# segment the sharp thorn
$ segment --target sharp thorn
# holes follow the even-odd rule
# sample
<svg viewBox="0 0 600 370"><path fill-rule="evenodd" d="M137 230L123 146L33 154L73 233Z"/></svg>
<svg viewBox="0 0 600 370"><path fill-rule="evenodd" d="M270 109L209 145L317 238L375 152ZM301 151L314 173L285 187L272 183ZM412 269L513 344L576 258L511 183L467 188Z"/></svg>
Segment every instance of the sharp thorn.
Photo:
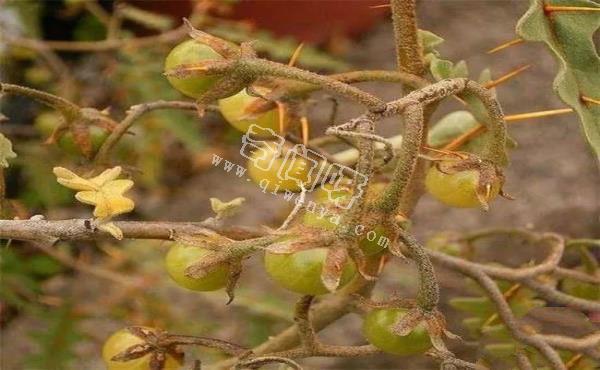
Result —
<svg viewBox="0 0 600 370"><path fill-rule="evenodd" d="M573 112L573 109L569 108L565 108L563 109L559 109L542 111L525 113L509 115L505 116L504 118L507 122L524 120L532 118L537 118L557 115L569 113Z"/></svg>
<svg viewBox="0 0 600 370"><path fill-rule="evenodd" d="M520 44L525 42L526 41L520 38L517 38L504 43L494 48L487 51L487 54L492 54L512 46Z"/></svg>
<svg viewBox="0 0 600 370"><path fill-rule="evenodd" d="M284 103L276 102L278 112L278 116L279 130L282 135L286 133L287 129L285 120L286 116L286 111Z"/></svg>
<svg viewBox="0 0 600 370"><path fill-rule="evenodd" d="M531 67L531 63L526 65L522 66L494 80L492 80L482 85L486 88L490 89L502 83L507 81L512 78L523 72Z"/></svg>
<svg viewBox="0 0 600 370"><path fill-rule="evenodd" d="M304 146L307 146L309 141L310 127L307 117L302 117L300 118L301 126L301 131L303 143Z"/></svg>
<svg viewBox="0 0 600 370"><path fill-rule="evenodd" d="M581 99L583 101L589 103L600 105L600 99L595 99L590 97L584 96L582 94Z"/></svg>
<svg viewBox="0 0 600 370"><path fill-rule="evenodd" d="M289 66L294 66L296 63L304 46L304 43L300 43L294 51L288 63Z"/></svg>
<svg viewBox="0 0 600 370"><path fill-rule="evenodd" d="M588 12L586 11L596 12L600 12L600 7L596 8L591 7L571 6L562 6L546 5L544 8L545 12L551 13L552 12L558 12L575 11Z"/></svg>

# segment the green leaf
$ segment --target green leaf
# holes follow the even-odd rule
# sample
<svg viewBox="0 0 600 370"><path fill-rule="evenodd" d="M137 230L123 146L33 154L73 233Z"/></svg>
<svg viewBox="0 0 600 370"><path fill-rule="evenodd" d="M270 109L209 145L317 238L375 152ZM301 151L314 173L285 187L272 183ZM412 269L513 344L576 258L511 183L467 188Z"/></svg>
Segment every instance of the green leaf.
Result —
<svg viewBox="0 0 600 370"><path fill-rule="evenodd" d="M431 57L430 70L434 78L439 81L450 77L452 73L453 67L453 62L447 60L441 59L435 56Z"/></svg>
<svg viewBox="0 0 600 370"><path fill-rule="evenodd" d="M419 41L423 48L423 54L426 55L431 53L435 55L438 55L436 48L438 46L444 42L444 39L430 31L418 29L418 35Z"/></svg>
<svg viewBox="0 0 600 370"><path fill-rule="evenodd" d="M0 167L6 168L9 166L8 159L12 159L17 157L16 153L12 149L12 145L11 141L7 139L4 135L0 133Z"/></svg>
<svg viewBox="0 0 600 370"><path fill-rule="evenodd" d="M468 68L466 63L464 60L460 61L456 64L451 61L442 59L435 56L431 57L430 70L435 79L439 81L440 80L450 78L467 78L469 74Z"/></svg>
<svg viewBox="0 0 600 370"><path fill-rule="evenodd" d="M473 114L468 111L460 111L452 112L441 118L430 130L428 134L428 145L435 148L443 147L462 134L479 125L478 124Z"/></svg>
<svg viewBox="0 0 600 370"><path fill-rule="evenodd" d="M575 110L579 116L586 138L597 156L600 156L600 105L583 102L580 97L585 96L596 100L600 99L600 58L596 50L593 39L593 35L600 27L600 17L598 12L584 11L558 11L548 15L544 10L544 5L589 7L600 9L600 5L596 1L582 0L554 0L550 1L532 0L530 8L520 20L516 28L518 35L525 40L545 43L557 60L559 65L559 70L553 84L553 89L564 102Z"/></svg>
<svg viewBox="0 0 600 370"><path fill-rule="evenodd" d="M469 111L455 111L441 118L430 130L428 136L428 142L429 146L436 148L442 147L448 144L453 140L468 131L479 125L473 114ZM491 138L490 134L486 131L474 137L461 146L459 150L477 154L482 152ZM511 138L507 136L507 141L506 145L508 149L516 147L516 142Z"/></svg>

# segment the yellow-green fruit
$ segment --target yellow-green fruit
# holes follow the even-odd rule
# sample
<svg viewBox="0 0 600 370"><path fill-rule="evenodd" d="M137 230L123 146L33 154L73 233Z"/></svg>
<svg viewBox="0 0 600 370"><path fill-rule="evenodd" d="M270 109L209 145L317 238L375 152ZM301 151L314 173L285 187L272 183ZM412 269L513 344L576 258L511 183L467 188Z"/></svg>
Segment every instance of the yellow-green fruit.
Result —
<svg viewBox="0 0 600 370"><path fill-rule="evenodd" d="M250 117L251 112L248 111L248 108L263 100L263 99L249 95L245 89L244 89L236 94L227 98L219 100L219 109L226 121L235 128L243 133L247 132L249 127L253 124L265 129L270 129L275 132L279 132L279 114L276 108L269 111ZM272 136L267 132L257 131L253 133L260 137L268 137Z"/></svg>
<svg viewBox="0 0 600 370"><path fill-rule="evenodd" d="M224 58L210 47L193 40L187 40L174 47L168 55L165 61L165 71L169 71L181 66L197 64L204 61L217 60L221 60ZM171 75L166 77L173 87L185 95L195 98L199 98L207 91L218 81L220 77L214 76L202 75L179 77Z"/></svg>
<svg viewBox="0 0 600 370"><path fill-rule="evenodd" d="M394 308L392 309L380 309L374 310L368 313L363 323L363 333L369 343L385 352L397 355L404 356L419 354L424 352L431 348L432 345L424 322L419 323L407 336L398 336L391 331L391 326L404 316L406 316L406 309Z"/></svg>
<svg viewBox="0 0 600 370"><path fill-rule="evenodd" d="M150 370L150 363L151 355L149 354L138 358L123 362L121 361L113 361L110 359L134 345L145 343L144 340L134 335L126 329L121 329L110 336L104 344L102 351L102 357L107 368L107 370ZM177 360L171 356L167 354L165 363L164 370L176 370L181 368L181 366ZM152 331L155 329L149 328L144 329Z"/></svg>
<svg viewBox="0 0 600 370"><path fill-rule="evenodd" d="M373 230L360 229L356 230L364 237L359 240L359 246L367 256L375 255L383 250L390 243L384 226L377 225ZM303 223L308 226L320 228L327 230L333 230L336 225L335 220L339 220L339 214L335 215L326 212L324 216L319 212L319 208L314 212L306 212L303 218ZM329 193L326 189L320 188L314 192L315 201L324 204L331 203L336 199L342 199L342 201L349 201L352 193L349 189L333 190L330 198ZM366 199L373 199L383 191L386 185L382 183L375 183L370 186ZM328 184L324 186L332 190L332 185Z"/></svg>
<svg viewBox="0 0 600 370"><path fill-rule="evenodd" d="M343 200L351 196L352 192L349 188L342 188L335 190L334 186L330 184L325 184L313 192L315 201L322 203L330 202L340 198Z"/></svg>
<svg viewBox="0 0 600 370"><path fill-rule="evenodd" d="M220 264L210 268L204 277L196 279L185 275L186 269L193 264L198 262L208 257L215 252L196 246L190 246L178 243L174 243L170 248L165 258L165 263L168 274L179 286L196 291L212 291L220 289L226 286L228 279L230 268L228 264Z"/></svg>
<svg viewBox="0 0 600 370"><path fill-rule="evenodd" d="M384 227L379 225L378 225L372 230L365 230L364 234L364 238L359 241L359 246L362 250L367 256L375 255L385 249L388 244L391 243Z"/></svg>
<svg viewBox="0 0 600 370"><path fill-rule="evenodd" d="M285 288L296 293L311 295L319 295L329 293L328 289L322 284L321 275L328 249L324 248L316 248L289 254L285 254L265 253L265 269L271 278ZM344 266L339 287L341 287L348 283L356 274L356 266L351 260L347 260Z"/></svg>
<svg viewBox="0 0 600 370"><path fill-rule="evenodd" d="M479 181L479 172L475 170L466 170L454 173L445 173L439 170L436 166L432 166L428 171L426 177L425 184L428 191L431 195L443 203L449 206L461 208L469 208L480 207L481 205L476 192ZM500 183L496 181L492 184L488 201L492 200L499 194L500 188ZM444 168L444 161L440 165Z"/></svg>
<svg viewBox="0 0 600 370"><path fill-rule="evenodd" d="M248 173L249 177L265 191L276 192L290 191L297 192L301 190L300 182L308 183L310 168L311 163L299 156L294 156L294 160L286 160L283 153L279 156L276 146L272 143L267 143L260 148L254 151L247 164Z"/></svg>
<svg viewBox="0 0 600 370"><path fill-rule="evenodd" d="M49 111L38 114L34 122L34 126L37 130L44 138L48 138L61 123L63 123L61 114L53 111ZM75 142L71 131L66 131L58 141L58 145L61 149L70 154L80 154L80 150ZM90 138L92 143L92 147L94 151L98 150L108 135L107 131L97 126L90 126Z"/></svg>

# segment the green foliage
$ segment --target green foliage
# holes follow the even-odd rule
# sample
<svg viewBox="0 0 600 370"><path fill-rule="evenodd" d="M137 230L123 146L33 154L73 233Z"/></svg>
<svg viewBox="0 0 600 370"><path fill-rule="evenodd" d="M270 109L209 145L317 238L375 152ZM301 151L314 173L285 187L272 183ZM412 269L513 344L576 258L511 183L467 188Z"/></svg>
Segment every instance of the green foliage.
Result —
<svg viewBox="0 0 600 370"><path fill-rule="evenodd" d="M428 134L428 140L429 146L436 148L442 147L448 144L458 137L479 125L472 113L468 111L460 110L449 113L436 122L430 130ZM486 142L489 139L486 132L472 138L462 145L458 150L474 153L479 153L485 148ZM507 136L506 149L511 149L517 146L516 142L511 138Z"/></svg>
<svg viewBox="0 0 600 370"><path fill-rule="evenodd" d="M15 307L27 309L35 309L35 304L34 299L41 290L41 282L46 278L62 271L62 266L52 258L44 255L35 255L27 257L21 255L8 247L2 247L0 250L0 274L2 277L2 284L0 284L0 299Z"/></svg>
<svg viewBox="0 0 600 370"><path fill-rule="evenodd" d="M471 297L457 297L450 299L449 304L455 309L470 315L461 322L467 329L471 336L475 337L483 343L483 351L484 355L504 360L508 359L512 361L515 351L515 342L505 326L498 318L496 308L493 302L486 296L473 296ZM545 302L540 299L536 299L536 294L531 290L517 285L513 285L506 281L497 281L498 286L504 294L513 314L517 317L522 317L535 308L545 306Z"/></svg>
<svg viewBox="0 0 600 370"><path fill-rule="evenodd" d="M478 124L474 117L469 111L459 110L450 113L441 118L431 129L428 134L428 144L432 147L438 148L446 145L456 138L468 131L478 126Z"/></svg>
<svg viewBox="0 0 600 370"><path fill-rule="evenodd" d="M49 310L41 310L37 316L40 321L39 328L29 333L31 339L38 347L36 351L27 357L26 368L33 370L63 370L67 368L69 363L75 359L74 346L82 337L77 328L78 320L70 304L64 304L60 307Z"/></svg>
<svg viewBox="0 0 600 370"><path fill-rule="evenodd" d="M69 190L57 183L52 172L52 163L56 163L58 156L58 149L32 144L34 145L21 146L20 155L17 164L22 172L24 185L20 190L19 198L24 201L25 206L32 208L51 208L71 203L72 196Z"/></svg>
<svg viewBox="0 0 600 370"><path fill-rule="evenodd" d="M582 101L583 96L600 100L600 60L593 41L593 36L600 26L600 17L598 12L572 11L545 13L544 5L600 8L598 2L586 0L554 0L550 1L536 0L531 0L531 5L529 9L519 22L517 26L517 32L524 40L543 42L549 48L559 64L559 70L553 84L553 88L560 98L578 113L586 137L597 156L600 156L600 105Z"/></svg>

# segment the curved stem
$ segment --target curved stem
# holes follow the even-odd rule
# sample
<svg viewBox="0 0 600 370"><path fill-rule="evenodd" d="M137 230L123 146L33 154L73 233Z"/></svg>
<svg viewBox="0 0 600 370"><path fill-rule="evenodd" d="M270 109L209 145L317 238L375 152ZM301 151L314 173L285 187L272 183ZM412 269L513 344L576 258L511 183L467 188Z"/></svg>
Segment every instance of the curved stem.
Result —
<svg viewBox="0 0 600 370"><path fill-rule="evenodd" d="M4 83L0 83L0 94L13 94L26 96L46 105L50 107L58 110L69 118L76 117L80 112L80 107L77 105L61 97L34 89L17 85Z"/></svg>
<svg viewBox="0 0 600 370"><path fill-rule="evenodd" d="M488 160L497 165L501 165L505 156L506 140L506 124L501 107L497 100L488 89L473 81L468 81L465 87L465 92L471 93L479 98L486 109L490 120L486 123L486 127L492 138L491 142L485 148L481 155L482 159Z"/></svg>
<svg viewBox="0 0 600 370"><path fill-rule="evenodd" d="M309 71L259 58L246 58L239 61L242 68L247 69L249 74L253 74L267 76L281 77L317 85L328 91L336 93L362 105L366 106L370 111L377 112L385 111L386 105L382 100L375 96L350 85L344 83Z"/></svg>
<svg viewBox="0 0 600 370"><path fill-rule="evenodd" d="M108 157L110 150L116 145L123 135L127 132L134 122L144 114L150 111L160 109L171 109L192 110L196 110L197 108L196 104L192 102L178 101L158 101L132 106L128 111L127 116L123 119L102 144L93 160L97 163L105 163Z"/></svg>
<svg viewBox="0 0 600 370"><path fill-rule="evenodd" d="M401 147L398 155L396 168L393 175L393 179L377 202L377 206L388 215L396 212L400 205L400 201L405 194L408 185L417 163L419 151L422 143L423 127L423 108L419 105L410 105L404 113L405 119L405 130Z"/></svg>
<svg viewBox="0 0 600 370"><path fill-rule="evenodd" d="M419 274L420 281L419 290L417 296L417 305L425 311L431 311L435 309L439 301L439 287L433 266L425 250L411 235L401 232L399 238L402 243L406 246L410 253L410 257L415 261Z"/></svg>
<svg viewBox="0 0 600 370"><path fill-rule="evenodd" d="M472 278L482 287L493 302L501 319L504 323L513 337L520 342L531 346L538 350L553 370L566 370L566 368L557 352L546 342L539 335L531 335L522 331L521 330L518 323L502 293L494 281L479 268L463 260L445 255L437 252L432 255L431 250L430 255L438 257L435 261L444 266L460 272Z"/></svg>

